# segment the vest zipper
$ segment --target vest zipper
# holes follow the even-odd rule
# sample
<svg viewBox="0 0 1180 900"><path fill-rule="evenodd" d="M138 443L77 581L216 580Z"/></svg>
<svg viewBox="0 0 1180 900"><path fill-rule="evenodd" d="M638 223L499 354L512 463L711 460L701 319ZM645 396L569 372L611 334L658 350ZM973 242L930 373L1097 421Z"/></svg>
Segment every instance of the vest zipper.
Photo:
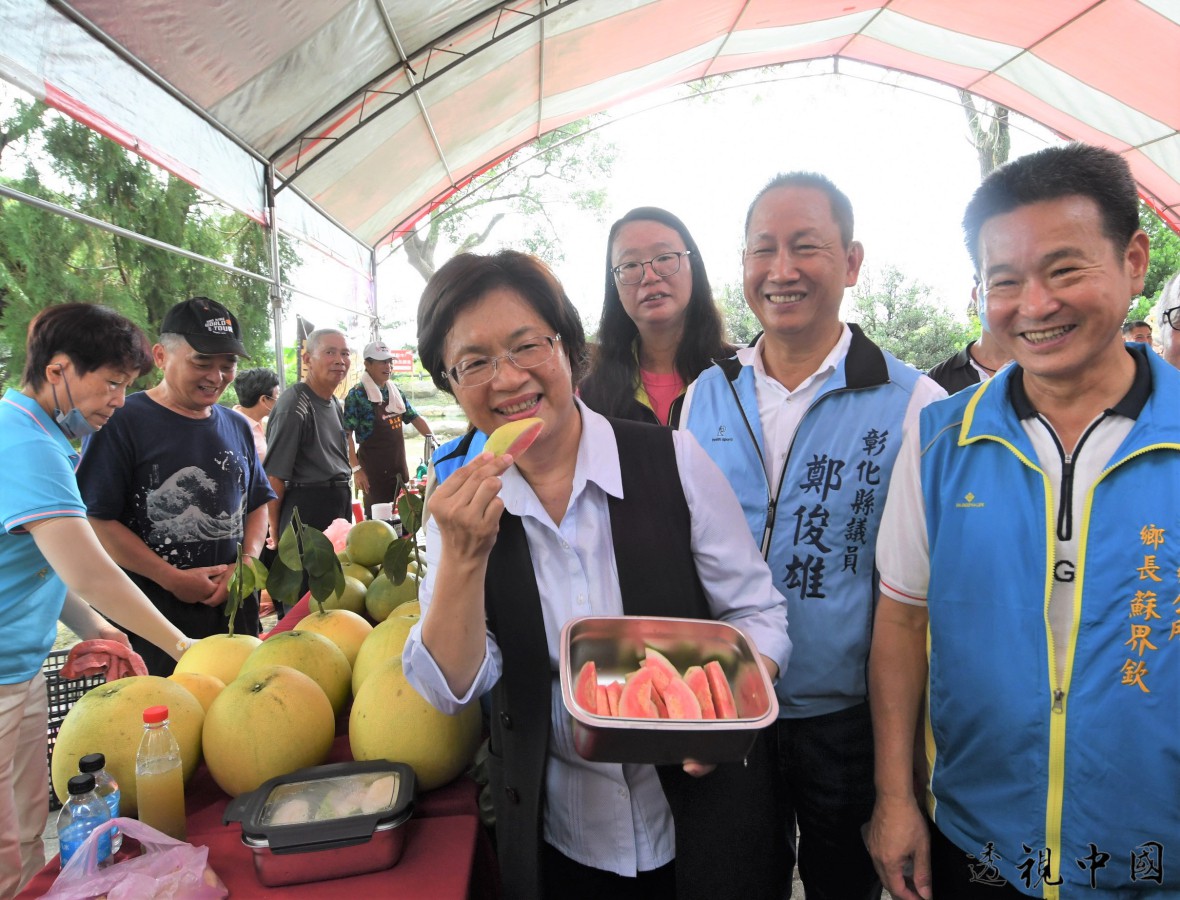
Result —
<svg viewBox="0 0 1180 900"><path fill-rule="evenodd" d="M727 377L725 381L730 390L742 420L759 460L759 469L763 474L767 500L766 509L766 516L762 538L760 542L760 550L764 559L768 559L769 548L774 526L774 520L777 503L777 493L772 496L769 480L766 474L766 465L761 448L746 413L733 381Z"/></svg>
<svg viewBox="0 0 1180 900"><path fill-rule="evenodd" d="M767 498L766 517L760 549L765 560L769 561L769 551L774 528L777 506L796 439L793 437L783 462L777 490L771 493L769 479L766 475L766 461L732 380L726 377L726 383L729 387L749 436L761 464L760 468L764 476ZM863 388L850 388L846 386L822 393L814 400L801 417L795 432L796 436L804 421L826 398L843 393L849 393Z"/></svg>

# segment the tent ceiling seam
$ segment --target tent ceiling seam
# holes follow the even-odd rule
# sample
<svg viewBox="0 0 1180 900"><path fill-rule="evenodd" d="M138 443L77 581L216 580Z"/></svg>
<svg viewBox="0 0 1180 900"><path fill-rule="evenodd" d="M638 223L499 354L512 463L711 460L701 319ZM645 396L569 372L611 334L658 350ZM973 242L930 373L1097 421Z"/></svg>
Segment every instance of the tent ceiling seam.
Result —
<svg viewBox="0 0 1180 900"><path fill-rule="evenodd" d="M296 170L288 176L288 182L298 178L347 139L410 96L415 95L425 86L440 78L456 66L558 10L571 5L579 0L556 0L551 8L543 10L531 18L490 37L482 44L465 53L445 49L439 45L459 29L454 29L445 36L430 42L410 57L415 58L425 53L427 60L422 79L397 95L395 99L339 136L324 134L322 128L305 128L300 136L288 142L274 156L275 160L288 155L308 142L325 141L330 145L307 164L296 166ZM325 123L340 120L347 109L357 104L357 100L373 90L371 86L388 80L401 70L413 71L408 60L399 63L367 82L365 87L355 91L345 100L316 121ZM431 58L435 52L452 54L460 57L432 73L427 72ZM504 3L468 20L468 25L483 21L498 13Z"/></svg>
<svg viewBox="0 0 1180 900"><path fill-rule="evenodd" d="M122 62L130 67L236 145L244 152L261 165L268 164L267 158L231 129L190 98L94 23L65 0L44 0L50 7L79 27L113 54Z"/></svg>
<svg viewBox="0 0 1180 900"><path fill-rule="evenodd" d="M702 79L710 77L710 73L717 61L719 57L723 55L726 47L732 38L733 34L741 20L749 8L751 0L744 0L741 8L731 23L717 50L713 55L702 74Z"/></svg>
<svg viewBox="0 0 1180 900"><path fill-rule="evenodd" d="M536 139L541 138L541 126L544 119L544 112L546 95L545 89L546 38L545 23L543 19L538 22L539 33L538 42L538 78ZM539 0L542 4L545 0Z"/></svg>
<svg viewBox="0 0 1180 900"><path fill-rule="evenodd" d="M965 88L975 94L974 87L990 76L1002 77L1001 70L1011 65L1023 56L1031 53L1039 46L1049 39L1088 15L1107 1L1105 0L1096 0L1091 5L1076 14L1027 46L1019 48L1017 52L1010 57L991 69L984 75L970 82Z"/></svg>
<svg viewBox="0 0 1180 900"><path fill-rule="evenodd" d="M396 54L405 67L407 81L412 85L414 84L415 72L408 59L395 26L389 17L384 5L384 0L374 0L377 6ZM444 151L424 101L419 94L415 91L415 99L425 127L429 135L440 162L447 174L447 179L453 181L453 173L449 162Z"/></svg>

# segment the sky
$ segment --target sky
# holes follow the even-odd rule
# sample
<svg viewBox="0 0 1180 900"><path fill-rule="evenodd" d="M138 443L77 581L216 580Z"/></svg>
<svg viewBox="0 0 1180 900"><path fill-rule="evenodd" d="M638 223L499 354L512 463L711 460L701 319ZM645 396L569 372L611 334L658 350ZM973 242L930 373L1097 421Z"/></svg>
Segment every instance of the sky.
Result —
<svg viewBox="0 0 1180 900"><path fill-rule="evenodd" d="M965 322L972 273L958 222L980 176L957 93L933 82L865 68L871 79L883 77L906 87L883 84L860 75L819 75L728 89L700 99L666 102L652 109L653 97L609 112L615 120L601 131L618 149L604 222L572 212L558 217L565 258L553 267L586 321L596 323L601 306L605 242L610 223L634 206L661 205L684 220L701 248L715 293L740 277L740 253L745 214L752 197L776 173L801 169L824 173L850 197L856 218L855 237L866 246L865 264L870 274L891 265L930 287L950 312ZM384 322L412 322L423 282L398 250L378 267L378 304ZM1035 124L1017 117L1012 132L1012 157L1040 149L1056 139ZM506 220L481 252L512 245L513 229ZM383 330L391 344L414 343L412 326Z"/></svg>

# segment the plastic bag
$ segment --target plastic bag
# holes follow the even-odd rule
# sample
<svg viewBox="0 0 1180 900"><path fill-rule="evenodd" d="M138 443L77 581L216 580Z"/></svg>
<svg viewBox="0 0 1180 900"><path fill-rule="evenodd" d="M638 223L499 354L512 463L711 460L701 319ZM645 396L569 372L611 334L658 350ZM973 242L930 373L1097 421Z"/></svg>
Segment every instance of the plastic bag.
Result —
<svg viewBox="0 0 1180 900"><path fill-rule="evenodd" d="M346 549L347 535L353 524L343 519L336 519L322 532L332 544L337 553Z"/></svg>
<svg viewBox="0 0 1180 900"><path fill-rule="evenodd" d="M223 900L229 893L222 881L208 865L208 849L179 841L135 819L119 817L110 821L125 835L140 842L142 849L141 856L121 861L100 870L97 865L97 843L103 829L97 829L87 838L56 879L44 900L90 900L101 896L111 900L142 900L149 897L159 900Z"/></svg>

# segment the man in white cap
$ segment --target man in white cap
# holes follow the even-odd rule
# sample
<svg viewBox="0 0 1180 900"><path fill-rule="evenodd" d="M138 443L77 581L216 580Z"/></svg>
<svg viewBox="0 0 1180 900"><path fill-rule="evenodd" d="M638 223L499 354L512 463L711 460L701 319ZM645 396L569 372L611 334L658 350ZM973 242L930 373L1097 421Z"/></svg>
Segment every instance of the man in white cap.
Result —
<svg viewBox="0 0 1180 900"><path fill-rule="evenodd" d="M403 430L404 424L412 424L421 435L429 436L433 434L426 420L415 411L399 388L390 383L393 354L383 341L373 341L364 348L364 371L358 384L349 391L345 399L345 423L348 436L350 460L357 486L363 491L365 517L371 519L373 503L387 503L396 501L398 478L404 486L410 476L406 455Z"/></svg>

